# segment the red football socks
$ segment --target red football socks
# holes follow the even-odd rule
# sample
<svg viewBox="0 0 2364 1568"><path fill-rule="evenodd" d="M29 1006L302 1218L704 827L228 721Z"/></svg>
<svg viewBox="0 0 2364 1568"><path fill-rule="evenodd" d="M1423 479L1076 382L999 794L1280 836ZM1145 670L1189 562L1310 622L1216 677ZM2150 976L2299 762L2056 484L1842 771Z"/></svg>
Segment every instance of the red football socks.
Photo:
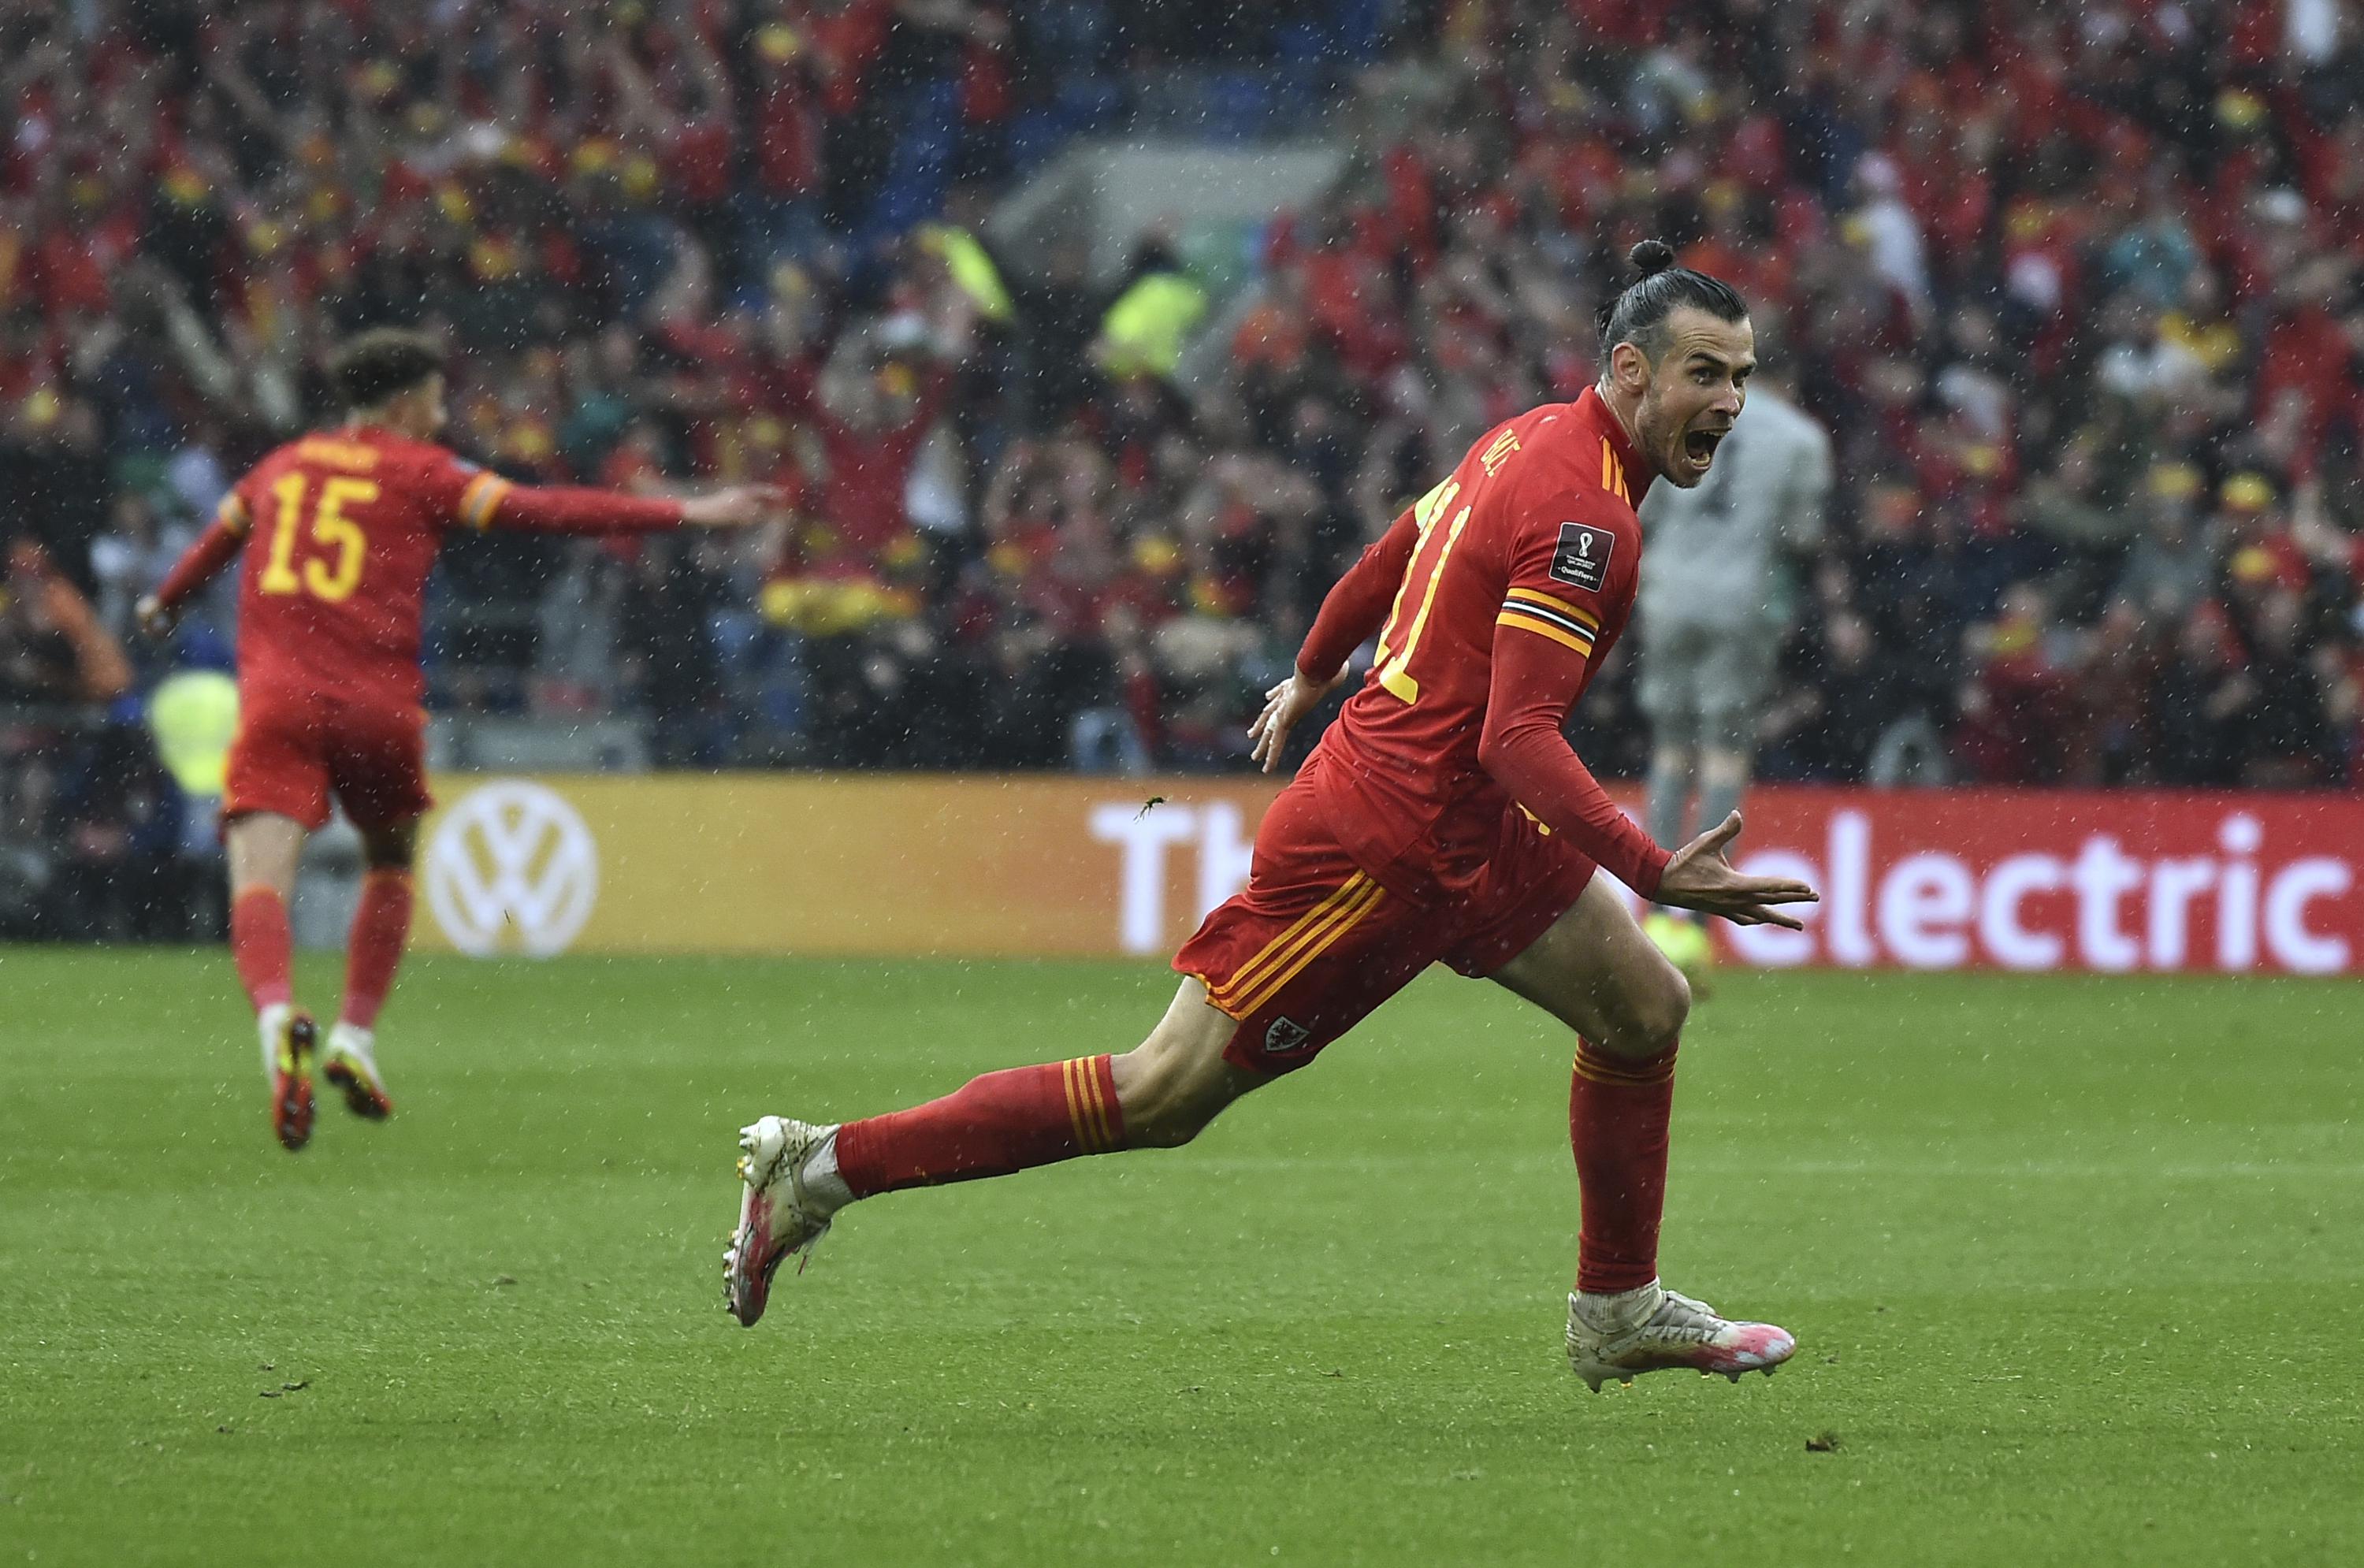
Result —
<svg viewBox="0 0 2364 1568"><path fill-rule="evenodd" d="M1577 1288L1583 1293L1616 1293L1640 1288L1656 1278L1656 1255L1666 1183L1676 1047L1642 1061L1612 1057L1579 1039L1571 1084L1569 1119L1571 1141L1579 1179L1581 1224Z"/></svg>
<svg viewBox="0 0 2364 1568"><path fill-rule="evenodd" d="M913 1108L844 1124L836 1134L835 1152L840 1174L855 1198L900 1189L997 1176L1089 1153L1110 1152L1124 1147L1124 1130L1109 1054L986 1073L952 1095Z"/></svg>
<svg viewBox="0 0 2364 1568"><path fill-rule="evenodd" d="M292 993L290 979L292 937L285 903L274 889L257 885L239 894L233 905L230 920L230 941L233 962L242 985L258 1013L266 1006L290 1002Z"/></svg>
<svg viewBox="0 0 2364 1568"><path fill-rule="evenodd" d="M349 936L346 991L340 1020L361 1029L371 1029L394 980L402 957L412 916L412 876L407 869L377 868L365 874Z"/></svg>

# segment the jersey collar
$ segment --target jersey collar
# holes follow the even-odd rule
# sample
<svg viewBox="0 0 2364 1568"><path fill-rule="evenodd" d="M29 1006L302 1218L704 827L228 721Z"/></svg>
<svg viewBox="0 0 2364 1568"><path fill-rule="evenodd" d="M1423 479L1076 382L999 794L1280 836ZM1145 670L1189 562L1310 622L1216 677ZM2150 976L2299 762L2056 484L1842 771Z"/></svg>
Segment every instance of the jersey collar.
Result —
<svg viewBox="0 0 2364 1568"><path fill-rule="evenodd" d="M1600 395L1597 386L1588 386L1576 402L1577 414L1608 441L1611 452L1632 504L1637 507L1655 475L1642 463L1620 420ZM1616 486L1604 484L1604 488L1615 490Z"/></svg>

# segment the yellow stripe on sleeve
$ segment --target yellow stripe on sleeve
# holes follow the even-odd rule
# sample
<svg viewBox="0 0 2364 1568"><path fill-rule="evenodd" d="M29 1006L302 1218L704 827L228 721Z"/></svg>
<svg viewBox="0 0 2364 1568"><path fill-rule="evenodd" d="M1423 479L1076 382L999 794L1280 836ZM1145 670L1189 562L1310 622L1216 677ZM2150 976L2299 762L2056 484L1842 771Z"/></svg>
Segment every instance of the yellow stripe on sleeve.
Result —
<svg viewBox="0 0 2364 1568"><path fill-rule="evenodd" d="M460 520L467 527L483 529L488 527L502 497L511 487L509 483L490 472L476 474L463 490L457 508Z"/></svg>
<svg viewBox="0 0 2364 1568"><path fill-rule="evenodd" d="M1512 587L1508 591L1507 599L1525 602L1554 610L1580 621L1586 626L1597 631L1600 625L1599 617L1589 611L1539 591L1523 587Z"/></svg>
<svg viewBox="0 0 2364 1568"><path fill-rule="evenodd" d="M1589 658L1593 651L1592 643L1553 624L1506 608L1498 617L1497 624L1533 632L1563 645Z"/></svg>
<svg viewBox="0 0 2364 1568"><path fill-rule="evenodd" d="M234 491L223 496L217 509L217 520L233 534L244 535L251 529L251 513L244 500Z"/></svg>

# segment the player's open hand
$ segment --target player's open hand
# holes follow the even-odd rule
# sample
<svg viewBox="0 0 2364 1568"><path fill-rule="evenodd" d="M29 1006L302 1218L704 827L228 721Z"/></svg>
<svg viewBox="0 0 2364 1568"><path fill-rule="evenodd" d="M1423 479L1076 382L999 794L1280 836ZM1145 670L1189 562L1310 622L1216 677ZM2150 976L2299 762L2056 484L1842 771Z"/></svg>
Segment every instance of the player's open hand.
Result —
<svg viewBox="0 0 2364 1568"><path fill-rule="evenodd" d="M786 494L779 486L743 484L687 499L681 506L684 524L708 527L742 527L758 523L786 506Z"/></svg>
<svg viewBox="0 0 2364 1568"><path fill-rule="evenodd" d="M1741 813L1734 811L1717 827L1693 840L1672 856L1654 899L1657 903L1718 916L1742 925L1767 924L1801 930L1801 922L1777 906L1817 902L1819 895L1806 884L1792 880L1743 875L1733 867L1724 852L1744 827Z"/></svg>
<svg viewBox="0 0 2364 1568"><path fill-rule="evenodd" d="M1344 667L1327 681L1316 683L1293 669L1289 678L1267 690L1266 706L1248 730L1253 743L1252 757L1267 774L1278 765L1288 736L1294 726L1344 680L1346 671Z"/></svg>
<svg viewBox="0 0 2364 1568"><path fill-rule="evenodd" d="M155 595L143 596L134 606L134 617L141 632L151 639L162 641L171 637L177 622L177 613L164 606Z"/></svg>

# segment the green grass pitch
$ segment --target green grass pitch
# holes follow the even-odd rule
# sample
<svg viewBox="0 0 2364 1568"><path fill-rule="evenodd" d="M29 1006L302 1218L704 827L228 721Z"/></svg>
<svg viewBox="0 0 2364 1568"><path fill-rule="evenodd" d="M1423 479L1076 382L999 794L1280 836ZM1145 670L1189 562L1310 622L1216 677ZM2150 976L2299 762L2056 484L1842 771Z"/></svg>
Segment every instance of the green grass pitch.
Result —
<svg viewBox="0 0 2364 1568"><path fill-rule="evenodd" d="M328 1103L311 1151L291 1158L270 1142L251 1035L220 953L0 950L0 1562L1304 1563L2330 1562L2364 1561L2364 989L2336 984L1733 975L1687 1038L1664 1267L1677 1286L1791 1327L1802 1349L1780 1376L1740 1385L1665 1373L1592 1396L1567 1373L1558 1343L1576 1218L1564 1118L1568 1041L1504 995L1444 975L1425 980L1309 1072L1241 1105L1189 1150L1089 1162L856 1208L751 1332L719 1310L719 1260L735 1200L733 1129L765 1109L842 1118L946 1091L977 1070L1127 1045L1158 1014L1171 982L1151 965L655 961L411 964L380 1031L399 1115L373 1128ZM335 962L306 961L308 995L334 995Z"/></svg>

